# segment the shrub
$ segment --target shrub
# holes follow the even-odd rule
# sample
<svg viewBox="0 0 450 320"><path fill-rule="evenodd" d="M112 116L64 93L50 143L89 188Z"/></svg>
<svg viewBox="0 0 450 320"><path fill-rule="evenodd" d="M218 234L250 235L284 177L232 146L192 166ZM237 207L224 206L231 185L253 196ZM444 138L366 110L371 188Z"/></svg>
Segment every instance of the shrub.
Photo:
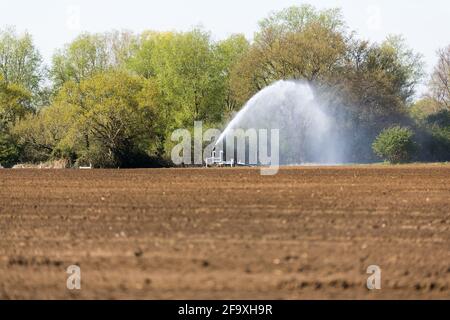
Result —
<svg viewBox="0 0 450 320"><path fill-rule="evenodd" d="M440 127L450 127L450 111L446 110L442 110L435 113L428 115L425 120L428 125L432 125Z"/></svg>
<svg viewBox="0 0 450 320"><path fill-rule="evenodd" d="M432 161L450 161L450 128L444 128L436 126L431 127L431 136L427 143L426 147Z"/></svg>
<svg viewBox="0 0 450 320"><path fill-rule="evenodd" d="M413 139L414 134L412 130L406 127L396 126L383 130L375 140L372 147L376 155L392 163L403 163L411 160L417 148L416 144Z"/></svg>
<svg viewBox="0 0 450 320"><path fill-rule="evenodd" d="M18 160L19 155L20 151L17 146L15 142L11 136L7 134L0 132L0 165L4 166L5 167L10 167L15 164Z"/></svg>
<svg viewBox="0 0 450 320"><path fill-rule="evenodd" d="M422 161L436 161L441 162L446 161L450 161L450 111L445 110L441 110L437 112L429 114L419 124L419 126L415 133L416 140L420 146L419 159Z"/></svg>

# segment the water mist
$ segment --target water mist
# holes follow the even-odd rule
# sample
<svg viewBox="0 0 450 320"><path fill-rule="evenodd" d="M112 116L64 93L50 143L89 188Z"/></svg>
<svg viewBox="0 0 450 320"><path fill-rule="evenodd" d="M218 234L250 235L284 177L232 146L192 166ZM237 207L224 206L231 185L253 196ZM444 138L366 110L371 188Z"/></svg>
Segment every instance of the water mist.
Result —
<svg viewBox="0 0 450 320"><path fill-rule="evenodd" d="M279 154L280 164L286 165L305 164L338 164L343 162L344 158L341 146L342 140L339 135L335 121L317 90L310 84L303 81L281 80L265 88L252 97L236 115L221 134L216 143L217 149L229 149L230 144L234 146L235 131L240 129L245 130L252 129L259 130L264 129L270 131L274 129L279 129ZM229 151L226 158L233 158ZM242 159L239 161L248 163L248 153L246 162Z"/></svg>

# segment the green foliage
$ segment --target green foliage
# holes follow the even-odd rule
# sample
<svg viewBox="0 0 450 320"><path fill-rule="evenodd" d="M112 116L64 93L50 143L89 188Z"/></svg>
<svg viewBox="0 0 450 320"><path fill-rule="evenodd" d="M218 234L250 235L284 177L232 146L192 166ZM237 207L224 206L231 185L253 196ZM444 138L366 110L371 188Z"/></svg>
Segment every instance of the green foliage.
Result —
<svg viewBox="0 0 450 320"><path fill-rule="evenodd" d="M70 106L77 110L77 121L74 125L74 150L83 156L83 160L91 162L98 166L111 166L118 167L129 166L134 154L150 150L149 144L154 140L159 115L158 100L158 90L154 81L131 75L124 71L112 71L102 73L81 81L79 85L69 82L64 86L55 100L58 104Z"/></svg>
<svg viewBox="0 0 450 320"><path fill-rule="evenodd" d="M403 163L411 160L417 148L417 146L413 139L414 134L412 130L405 127L396 126L383 130L373 143L373 150L378 156L392 163Z"/></svg>
<svg viewBox="0 0 450 320"><path fill-rule="evenodd" d="M223 95L222 86L223 77L215 59L214 51L209 34L198 29L191 32L168 34L157 41L152 58L158 84L167 104L171 110L176 126L191 126L195 120L214 121L220 120L223 110L222 99Z"/></svg>
<svg viewBox="0 0 450 320"><path fill-rule="evenodd" d="M396 36L392 35L387 37L385 41L381 43L378 54L375 58L376 61L377 59L378 67L383 66L383 70L390 75L391 81L394 91L398 92L400 98L404 101L410 101L414 93L415 86L424 75L422 57L420 54L416 54L409 48L407 46L405 39L401 36Z"/></svg>
<svg viewBox="0 0 450 320"><path fill-rule="evenodd" d="M104 72L116 67L124 65L131 57L135 48L136 39L130 32L114 32L113 33L95 34L84 33L79 36L62 50L59 50L53 57L52 67L50 73L52 79L56 90L60 88L66 81L73 81L77 83L94 75L94 74Z"/></svg>
<svg viewBox="0 0 450 320"><path fill-rule="evenodd" d="M449 128L450 130L450 111L446 110L441 110L437 112L429 115L428 115L425 120L428 125L432 125L437 126L443 128Z"/></svg>
<svg viewBox="0 0 450 320"><path fill-rule="evenodd" d="M412 104L409 110L409 113L412 118L418 122L422 122L429 116L440 111L442 109L441 108L437 101L432 98L428 97L425 97L420 99Z"/></svg>
<svg viewBox="0 0 450 320"><path fill-rule="evenodd" d="M259 25L261 30L258 36L260 36L266 32L270 31L274 31L279 34L284 32L291 33L301 32L312 24L319 24L325 28L334 31L342 31L346 27L340 10L336 8L318 11L311 5L303 5L299 6L293 6L271 14L267 18L260 20Z"/></svg>
<svg viewBox="0 0 450 320"><path fill-rule="evenodd" d="M232 89L231 82L231 75L233 67L239 62L249 49L250 45L244 35L236 34L218 43L215 49L215 53L218 65L218 71L220 75L222 75L223 97L225 105L224 116L229 116L232 112L236 111L245 104L246 101L241 100Z"/></svg>
<svg viewBox="0 0 450 320"><path fill-rule="evenodd" d="M127 59L126 64L127 68L148 79L152 78L156 76L156 72L154 62L155 49L156 45L171 35L171 33L167 33L148 31L144 31L137 39L135 46L134 54Z"/></svg>
<svg viewBox="0 0 450 320"><path fill-rule="evenodd" d="M13 138L9 135L0 131L0 165L4 167L9 167L15 164L19 158L20 151L15 142Z"/></svg>
<svg viewBox="0 0 450 320"><path fill-rule="evenodd" d="M436 161L450 161L450 127L445 127L433 126L430 130L431 134L428 140L424 144L423 148L423 152L427 152L429 155L427 160Z"/></svg>
<svg viewBox="0 0 450 320"><path fill-rule="evenodd" d="M5 30L0 30L0 75L5 83L18 85L34 95L38 95L40 89L40 85L43 78L42 59L39 53L33 44L31 36L27 33L19 36L12 27Z"/></svg>
<svg viewBox="0 0 450 320"><path fill-rule="evenodd" d="M41 58L34 46L30 35L26 33L23 35L18 36L13 28L12 29L0 30L0 164L7 167L11 166L19 160L22 151L17 143L15 136L11 132L11 130L17 122L24 118L32 112L40 99L41 91L40 85L43 75L41 64Z"/></svg>
<svg viewBox="0 0 450 320"><path fill-rule="evenodd" d="M260 29L255 36L255 41L247 52L234 67L232 74L232 88L241 101L245 101L258 91L275 81L281 79L300 79L319 82L325 80L336 70L343 60L346 50L346 36L343 31L345 26L339 10L329 10L317 11L311 6L306 5L299 7L292 7L280 12L274 13L260 22Z"/></svg>
<svg viewBox="0 0 450 320"><path fill-rule="evenodd" d="M418 124L423 132L421 139L421 159L429 161L450 161L450 112L444 109L440 109L440 111L428 114L417 120Z"/></svg>
<svg viewBox="0 0 450 320"><path fill-rule="evenodd" d="M28 113L32 111L31 104L31 94L25 89L21 86L16 84L10 84L4 81L2 76L0 74L0 131L6 131L19 119L23 117Z"/></svg>
<svg viewBox="0 0 450 320"><path fill-rule="evenodd" d="M391 36L380 44L372 44L366 41L358 41L348 32L339 9L317 10L311 6L292 7L272 14L260 22L260 29L256 34L254 42L235 64L231 72L230 83L231 91L238 102L245 102L258 91L280 79L292 79L307 80L320 89L323 97L330 96L331 109L336 111L336 117L341 117L338 130L352 142L348 147L353 155L351 160L357 162L374 160L371 148L371 143L381 129L396 123L408 124L408 114L406 106L410 103L414 93L413 89L422 74L422 66L421 57L413 53L405 44L403 38Z"/></svg>
<svg viewBox="0 0 450 320"><path fill-rule="evenodd" d="M194 121L203 121L203 127L221 127L258 91L280 79L297 79L312 82L324 98L332 97L329 112L339 118L337 131L351 142L347 147L353 155L352 161L359 162L373 161L372 142L381 130L396 124L411 126L416 121L414 129L420 136L422 159L447 159L448 143L448 116L439 110L448 109L448 48L438 51L439 60L430 82L430 94L412 105L414 89L423 74L421 57L408 48L401 37L391 36L380 44L357 40L348 30L340 9L318 10L308 4L275 12L261 20L253 41L249 42L243 35L233 35L220 41L214 41L209 33L197 28L187 32L163 32L145 31L137 35L126 31L91 34L82 34L55 54L48 75L52 85L44 86L45 79L40 56L28 34L18 35L12 28L0 32L0 110L1 160L9 164L15 161L38 162L64 158L78 164L92 164L98 167L132 167L165 162L174 143L169 139L173 130L180 128L192 129ZM395 127L382 132L374 144L380 155L394 162L410 160L412 154L405 128Z"/></svg>
<svg viewBox="0 0 450 320"><path fill-rule="evenodd" d="M77 108L69 105L54 105L44 108L36 114L30 114L15 125L12 131L18 138L18 143L21 147L22 151L21 156L21 161L26 162L33 162L35 163L55 159L72 159L74 151L73 148L72 136L77 120Z"/></svg>
<svg viewBox="0 0 450 320"><path fill-rule="evenodd" d="M22 161L37 162L63 158L83 164L91 163L98 167L122 167L131 166L136 162L136 158L143 158L147 152L151 153L158 122L158 90L154 81L131 75L124 71L110 71L99 74L87 79L83 80L78 84L68 81L62 88L51 106L43 109L35 115L30 115L16 124L13 131L19 138L19 142L23 149L22 156Z"/></svg>
<svg viewBox="0 0 450 320"><path fill-rule="evenodd" d="M398 122L400 117L405 117L407 113L406 107L414 95L414 87L421 77L422 73L422 65L421 57L408 49L400 37L390 37L381 44L371 44L367 42L356 41L350 44L342 73L333 75L335 85L345 98L344 104L354 108L354 112L361 123L369 129L377 131L381 128L390 125L389 121Z"/></svg>
<svg viewBox="0 0 450 320"><path fill-rule="evenodd" d="M127 63L127 67L136 73L148 79L154 79L158 86L161 108L160 117L161 123L158 127L157 134L158 154L170 154L168 138L174 129L182 127L191 127L196 120L201 120L207 123L214 123L219 122L232 111L238 108L239 103L231 90L229 81L231 68L247 49L249 45L246 39L241 35L234 35L229 38L217 43L212 42L209 34L199 29L195 29L189 32L178 33L174 32L165 33L145 32L141 35L135 53Z"/></svg>

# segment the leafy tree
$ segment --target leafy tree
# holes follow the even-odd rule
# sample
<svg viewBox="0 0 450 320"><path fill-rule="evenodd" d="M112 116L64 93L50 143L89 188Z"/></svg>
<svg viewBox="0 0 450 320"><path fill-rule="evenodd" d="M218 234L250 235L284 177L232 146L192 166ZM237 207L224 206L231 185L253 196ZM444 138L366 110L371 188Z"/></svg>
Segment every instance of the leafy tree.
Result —
<svg viewBox="0 0 450 320"><path fill-rule="evenodd" d="M429 154L427 158L424 159L427 161L450 161L450 126L446 126L432 125L430 129L431 135L425 142L422 152L428 152Z"/></svg>
<svg viewBox="0 0 450 320"><path fill-rule="evenodd" d="M163 33L148 31L141 34L134 56L127 63L127 67L134 72L148 79L153 79L157 82L162 100L161 121L157 135L160 155L170 145L165 142L175 128L192 126L195 120L201 120L207 123L215 123L221 120L223 116L235 109L238 104L230 89L229 79L231 67L248 47L248 43L243 35L235 35L218 43L211 42L209 34L195 28L192 32L178 33Z"/></svg>
<svg viewBox="0 0 450 320"><path fill-rule="evenodd" d="M423 122L424 119L437 113L438 115L441 111L450 110L450 45L447 48L438 50L438 62L435 67L428 85L428 92L411 106L410 113L413 118L419 122Z"/></svg>
<svg viewBox="0 0 450 320"><path fill-rule="evenodd" d="M383 130L373 143L373 150L378 156L392 163L401 163L410 161L412 157L417 149L417 146L413 139L414 134L412 130L405 127L395 126L388 129Z"/></svg>
<svg viewBox="0 0 450 320"><path fill-rule="evenodd" d="M308 4L275 12L262 20L251 44L241 35L233 35L221 41L213 41L209 33L199 29L186 32L160 32L146 31L138 35L126 31L91 34L84 33L55 54L49 74L45 74L40 57L29 34L17 35L13 28L0 31L0 151L0 160L10 163L18 160L36 162L50 159L67 158L100 166L133 166L143 164L151 154L162 159L170 153L170 135L174 129L191 127L195 121L202 120L205 127L216 126L229 118L256 92L280 79L306 80L312 83L328 106L327 112L339 119L336 130L345 137L354 161L371 161L375 158L370 146L380 131L395 124L410 126L416 119L415 130L422 143L433 141L425 153L439 160L448 143L447 115L439 111L448 110L449 48L439 50L439 61L431 78L428 95L413 104L414 89L423 74L421 57L408 48L401 37L391 36L380 44L357 40L348 30L339 9L318 10ZM44 76L50 76L53 88L44 87Z"/></svg>
<svg viewBox="0 0 450 320"><path fill-rule="evenodd" d="M409 111L410 116L415 120L419 122L421 122L427 118L429 116L435 113L437 113L441 111L441 106L435 99L426 96L416 101L410 106Z"/></svg>
<svg viewBox="0 0 450 320"><path fill-rule="evenodd" d="M107 44L109 55L112 57L110 62L113 66L118 67L125 67L127 62L134 56L137 49L138 38L135 34L130 31L112 31L104 34L105 41Z"/></svg>
<svg viewBox="0 0 450 320"><path fill-rule="evenodd" d="M445 48L437 51L438 57L438 62L433 71L429 85L430 91L430 97L437 102L441 109L450 110L450 45Z"/></svg>
<svg viewBox="0 0 450 320"><path fill-rule="evenodd" d="M130 70L148 79L155 77L156 75L154 55L155 55L155 48L157 44L162 42L174 35L170 32L165 32L143 31L137 38L135 45L135 50L133 54L126 62L126 67Z"/></svg>
<svg viewBox="0 0 450 320"><path fill-rule="evenodd" d="M229 114L234 111L237 111L246 101L240 101L231 88L231 73L233 68L250 48L250 44L243 34L236 34L218 43L215 49L217 58L216 59L218 64L219 74L222 78L221 82L223 86L224 96L224 102L225 106L224 113Z"/></svg>
<svg viewBox="0 0 450 320"><path fill-rule="evenodd" d="M208 33L196 29L191 32L168 34L161 38L156 42L152 58L157 81L167 105L171 110L171 116L173 117L175 126L192 126L195 120L212 121L212 122L221 120L223 106L222 101L223 93L222 78L215 60L214 50Z"/></svg>
<svg viewBox="0 0 450 320"><path fill-rule="evenodd" d="M403 39L398 37L390 37L380 45L375 44L371 45L367 42L356 41L350 49L345 67L340 75L336 75L336 83L340 82L339 90L347 97L347 104L360 107L360 118L367 122L384 121L406 111L405 107L412 99L414 92L414 87L421 78L423 72L421 56L414 53L406 47Z"/></svg>
<svg viewBox="0 0 450 320"><path fill-rule="evenodd" d="M317 10L311 6L292 7L272 14L260 22L260 30L256 33L254 42L246 52L233 67L230 86L233 94L242 104L258 91L280 79L293 79L306 80L314 84L324 98L329 100L329 112L341 119L338 130L351 142L348 147L353 155L352 161L373 161L373 154L370 147L375 136L384 128L396 123L409 124L406 106L411 103L415 87L422 74L422 66L421 57L409 49L402 38L393 36L389 37L380 44L371 44L366 41L355 40L353 35L348 33L339 9Z"/></svg>
<svg viewBox="0 0 450 320"><path fill-rule="evenodd" d="M445 109L438 112L431 114L430 115L426 117L426 123L430 125L434 125L445 128L449 128L450 130L450 111Z"/></svg>
<svg viewBox="0 0 450 320"><path fill-rule="evenodd" d="M232 88L242 100L247 100L255 93L276 80L285 79L300 79L319 82L325 80L331 72L339 66L344 56L346 48L345 27L340 11L336 9L318 11L308 4L298 7L292 7L272 14L260 22L260 30L256 33L254 42L247 53L233 69Z"/></svg>
<svg viewBox="0 0 450 320"><path fill-rule="evenodd" d="M39 88L40 75L38 69L40 61L39 55L32 45L30 36L28 34L19 39L12 30L0 31L0 163L4 166L11 166L18 160L20 151L16 144L15 138L10 131L13 125L27 114L33 111L33 96L31 90L35 90L36 95Z"/></svg>
<svg viewBox="0 0 450 320"><path fill-rule="evenodd" d="M21 147L22 152L20 160L24 162L33 162L33 163L55 159L59 159L63 158L71 160L74 155L73 143L74 144L73 134L76 129L78 109L76 106L55 104L48 107L43 108L36 114L29 114L15 125L13 129L14 135L18 137L17 142Z"/></svg>
<svg viewBox="0 0 450 320"><path fill-rule="evenodd" d="M337 115L345 115L342 129L350 142L349 146L351 153L352 161L374 161L370 146L372 141L381 130L396 123L407 125L412 125L407 107L413 98L415 84L419 81L422 74L422 64L421 57L415 54L406 46L401 38L391 37L380 44L371 44L366 41L353 40L349 42L345 60L341 67L332 76L329 82L332 84L330 92L339 98L334 104Z"/></svg>
<svg viewBox="0 0 450 320"><path fill-rule="evenodd" d="M133 34L129 32L111 32L113 33L95 34L84 33L79 36L62 50L60 50L53 56L52 67L50 73L52 79L56 90L60 88L66 81L73 81L77 83L92 76L97 73L105 72L113 68L124 65L131 57L135 49L135 38Z"/></svg>
<svg viewBox="0 0 450 320"><path fill-rule="evenodd" d="M77 125L77 139L80 143L77 151L85 161L93 162L101 158L102 163L94 163L100 166L129 166L133 156L141 152L148 152L156 130L158 119L158 92L155 82L131 75L124 71L111 71L102 73L81 81L79 85L69 82L63 88L54 102L63 105L70 105L79 109L79 119ZM100 152L104 157L97 157Z"/></svg>
<svg viewBox="0 0 450 320"><path fill-rule="evenodd" d="M126 61L126 68L140 76L153 81L159 82L159 85L153 86L159 90L158 95L161 101L158 103L161 107L159 111L159 120L155 131L156 141L156 154L161 157L165 156L166 143L166 139L174 125L174 107L162 85L164 79L157 77L156 68L157 58L154 56L158 53L156 51L157 45L162 51L161 47L170 42L170 40L173 36L173 33L169 32L162 32L144 31L137 39L134 54Z"/></svg>
<svg viewBox="0 0 450 320"><path fill-rule="evenodd" d="M11 129L17 121L24 117L32 111L31 104L31 94L18 84L8 83L4 81L2 76L0 73L0 164L7 167L11 166L18 161L21 151L17 144L15 136L11 134Z"/></svg>
<svg viewBox="0 0 450 320"><path fill-rule="evenodd" d="M32 95L37 97L39 93L41 82L44 76L42 65L42 59L38 51L33 44L32 37L27 33L19 36L13 28L11 28L4 30L0 30L0 75L6 84L14 84L19 86L31 93Z"/></svg>
<svg viewBox="0 0 450 320"><path fill-rule="evenodd" d="M7 133L3 132L0 131L0 165L4 167L9 167L13 165L17 162L19 158L20 152L19 148L17 146L13 137Z"/></svg>
<svg viewBox="0 0 450 320"><path fill-rule="evenodd" d="M264 36L267 32L278 34L279 36L286 32L289 33L297 33L302 31L310 25L317 23L329 30L339 32L346 28L340 9L335 8L318 11L311 5L302 5L300 6L292 6L277 12L272 13L266 18L262 19L259 23L260 29L261 29L257 36Z"/></svg>
<svg viewBox="0 0 450 320"><path fill-rule="evenodd" d="M31 102L31 94L25 89L19 85L15 84L11 84L4 81L2 75L0 75L0 132L4 132L8 131L11 126L19 119L23 117L28 113L32 111Z"/></svg>

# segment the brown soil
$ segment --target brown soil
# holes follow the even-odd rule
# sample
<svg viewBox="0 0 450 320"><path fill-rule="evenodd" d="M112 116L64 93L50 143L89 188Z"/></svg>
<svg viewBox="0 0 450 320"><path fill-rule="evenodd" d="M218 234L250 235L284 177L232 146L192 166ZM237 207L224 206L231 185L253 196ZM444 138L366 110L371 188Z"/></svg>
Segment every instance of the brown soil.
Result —
<svg viewBox="0 0 450 320"><path fill-rule="evenodd" d="M414 165L409 166L368 166L324 168L284 168L275 176L261 176L258 169L226 169L96 170L0 170L0 299L44 298L103 299L157 299L161 298L194 299L321 299L450 298L450 165ZM66 288L66 267L78 263L81 268L81 291L71 291ZM382 290L368 291L366 268L371 265L379 265L382 271Z"/></svg>

